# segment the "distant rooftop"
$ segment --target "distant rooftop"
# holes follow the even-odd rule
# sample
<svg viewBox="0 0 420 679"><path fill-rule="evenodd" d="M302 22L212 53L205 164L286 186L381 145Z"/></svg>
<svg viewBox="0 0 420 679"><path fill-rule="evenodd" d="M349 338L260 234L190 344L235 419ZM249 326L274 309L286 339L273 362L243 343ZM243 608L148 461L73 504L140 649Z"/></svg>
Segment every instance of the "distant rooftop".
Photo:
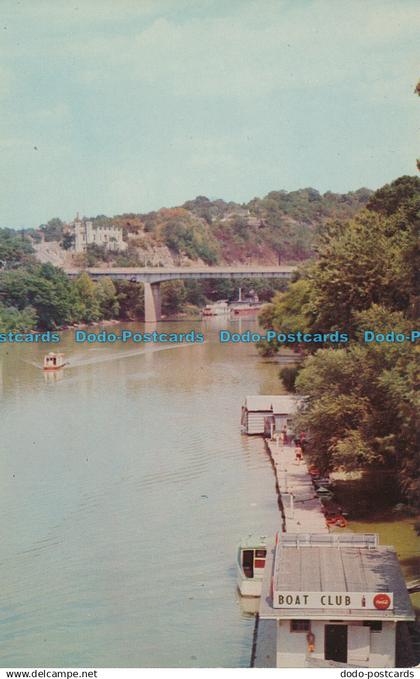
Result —
<svg viewBox="0 0 420 679"><path fill-rule="evenodd" d="M291 395L252 395L245 398L245 408L250 412L272 411L275 414L291 414L296 412L299 401L299 398Z"/></svg>

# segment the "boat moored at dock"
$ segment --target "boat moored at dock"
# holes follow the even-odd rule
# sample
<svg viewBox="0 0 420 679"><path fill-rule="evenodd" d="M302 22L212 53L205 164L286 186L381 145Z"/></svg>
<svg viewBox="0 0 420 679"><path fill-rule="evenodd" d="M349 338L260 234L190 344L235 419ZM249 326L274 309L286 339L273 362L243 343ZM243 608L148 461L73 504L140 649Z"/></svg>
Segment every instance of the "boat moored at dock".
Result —
<svg viewBox="0 0 420 679"><path fill-rule="evenodd" d="M259 300L258 296L254 290L250 290L248 297L242 297L242 291L239 287L238 299L232 302L230 306L230 311L233 316L256 316L262 308L263 304Z"/></svg>
<svg viewBox="0 0 420 679"><path fill-rule="evenodd" d="M241 540L238 548L237 563L237 582L239 591L242 596L253 597L258 597L261 595L262 581L266 562L267 550L271 543L266 536L249 535L249 536Z"/></svg>
<svg viewBox="0 0 420 679"><path fill-rule="evenodd" d="M229 305L226 300L220 300L211 304L207 304L204 308L202 312L203 317L221 316L225 316L229 315L230 311Z"/></svg>

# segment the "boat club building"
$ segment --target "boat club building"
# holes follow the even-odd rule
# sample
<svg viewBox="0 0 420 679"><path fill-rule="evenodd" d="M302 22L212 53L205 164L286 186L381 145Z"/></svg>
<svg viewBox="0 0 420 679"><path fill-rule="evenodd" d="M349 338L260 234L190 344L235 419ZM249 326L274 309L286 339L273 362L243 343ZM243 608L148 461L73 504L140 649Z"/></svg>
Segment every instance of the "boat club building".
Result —
<svg viewBox="0 0 420 679"><path fill-rule="evenodd" d="M249 435L259 434L260 435L272 436L273 432L280 432L284 425L290 426L294 415L296 413L299 402L299 398L291 395L255 395L246 397L242 410L241 423L243 432Z"/></svg>
<svg viewBox="0 0 420 679"><path fill-rule="evenodd" d="M377 535L352 533L330 534L280 533L276 539L275 549L268 552L262 587L259 616L263 620L269 620L276 625L276 667L396 667L396 624L414 620L414 614L395 550L391 546L379 546Z"/></svg>

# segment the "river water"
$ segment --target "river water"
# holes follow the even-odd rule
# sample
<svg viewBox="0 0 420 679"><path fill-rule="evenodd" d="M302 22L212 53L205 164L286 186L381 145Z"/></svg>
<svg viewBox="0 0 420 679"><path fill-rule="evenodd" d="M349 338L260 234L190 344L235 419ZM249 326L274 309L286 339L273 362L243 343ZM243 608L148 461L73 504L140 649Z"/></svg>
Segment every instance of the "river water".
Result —
<svg viewBox="0 0 420 679"><path fill-rule="evenodd" d="M63 331L60 345L71 365L60 373L45 375L39 367L49 346L11 345L0 347L0 435L1 455L0 498L1 525L0 666L72 666L123 667L162 666L249 666L254 619L242 609L236 590L235 551L240 537L254 531L273 534L279 523L273 473L261 439L248 439L240 435L240 408L245 395L255 393L279 393L278 366L260 360L251 345L219 345L217 322L205 325L206 343L171 349L160 346L75 345L72 331ZM180 332L205 328L200 322L161 323L158 329ZM125 324L132 330L144 330L141 324ZM253 327L253 321L244 322L241 329Z"/></svg>

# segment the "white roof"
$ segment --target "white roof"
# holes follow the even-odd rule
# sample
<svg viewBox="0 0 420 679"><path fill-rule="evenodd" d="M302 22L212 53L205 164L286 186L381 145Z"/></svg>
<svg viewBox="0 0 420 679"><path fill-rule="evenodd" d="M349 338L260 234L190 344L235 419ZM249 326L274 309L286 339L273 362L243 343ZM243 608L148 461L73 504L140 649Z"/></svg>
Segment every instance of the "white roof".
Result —
<svg viewBox="0 0 420 679"><path fill-rule="evenodd" d="M271 407L273 396L271 395L256 395L254 396L247 396L245 400L245 408L249 411L271 411Z"/></svg>
<svg viewBox="0 0 420 679"><path fill-rule="evenodd" d="M297 397L290 395L281 395L273 397L272 402L272 408L274 414L294 414L297 409L298 401Z"/></svg>
<svg viewBox="0 0 420 679"><path fill-rule="evenodd" d="M260 618L334 618L351 617L359 619L385 619L414 620L414 614L398 559L393 547L376 545L372 547L367 541L365 546L348 543L334 545L332 539L330 545L309 544L305 547L286 545L278 549L277 555L272 551L267 554L260 608ZM310 608L302 609L273 608L271 582L277 590L296 592L393 592L393 610L362 610L350 609L344 614L332 608L326 608L322 611ZM323 537L334 538L331 534ZM358 535L358 539L363 539L363 535Z"/></svg>
<svg viewBox="0 0 420 679"><path fill-rule="evenodd" d="M245 409L252 412L264 411L271 412L275 414L292 414L296 412L297 406L299 400L297 397L290 395L254 395L250 396L247 396L245 400Z"/></svg>

